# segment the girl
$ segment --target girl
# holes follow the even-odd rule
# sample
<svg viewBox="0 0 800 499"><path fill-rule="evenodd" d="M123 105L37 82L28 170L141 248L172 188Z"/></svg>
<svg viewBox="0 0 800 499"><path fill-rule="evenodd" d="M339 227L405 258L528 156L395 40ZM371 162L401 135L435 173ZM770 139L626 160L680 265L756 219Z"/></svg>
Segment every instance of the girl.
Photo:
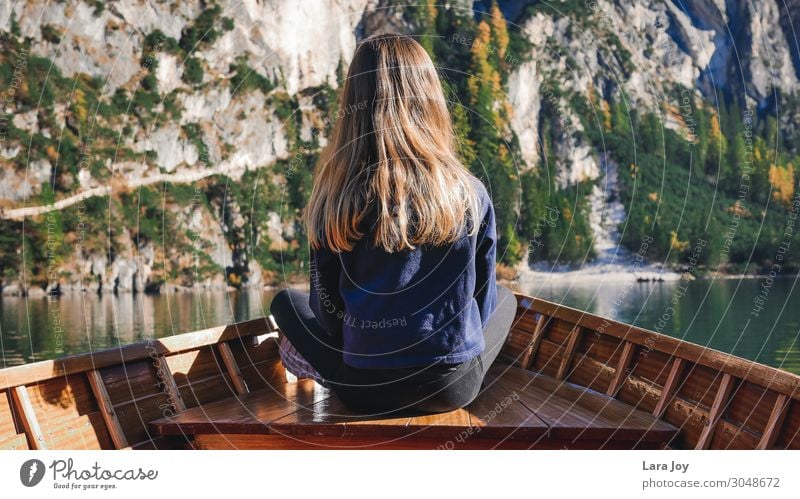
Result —
<svg viewBox="0 0 800 499"><path fill-rule="evenodd" d="M493 207L484 185L469 173L456 156L452 126L437 72L423 47L409 37L393 34L370 37L357 46L342 90L339 115L316 170L313 190L304 216L310 245L310 294L288 289L276 295L270 308L285 338L313 369L318 380L333 390L348 407L359 412L383 412L407 409L416 412L445 412L465 406L477 396L487 370L496 358L510 328L517 304L511 292L495 283L496 230Z"/></svg>

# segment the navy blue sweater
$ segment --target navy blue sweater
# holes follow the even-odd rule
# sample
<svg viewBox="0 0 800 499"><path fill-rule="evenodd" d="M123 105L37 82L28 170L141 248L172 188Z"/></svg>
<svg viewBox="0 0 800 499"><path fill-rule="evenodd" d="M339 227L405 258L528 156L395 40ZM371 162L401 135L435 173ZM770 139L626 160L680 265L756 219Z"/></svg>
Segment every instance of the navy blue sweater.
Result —
<svg viewBox="0 0 800 499"><path fill-rule="evenodd" d="M480 354L484 348L482 330L496 306L495 268L496 238L495 216L491 201L483 184L476 179L475 184L479 194L481 209L481 227L476 235L465 235L450 245L436 247L425 246L399 252L388 253L372 244L369 237L362 238L350 252L335 253L326 249L312 250L310 262L311 285L310 306L321 326L333 337L342 336L344 363L355 368L379 369L421 366L437 363L455 364L466 361Z"/></svg>

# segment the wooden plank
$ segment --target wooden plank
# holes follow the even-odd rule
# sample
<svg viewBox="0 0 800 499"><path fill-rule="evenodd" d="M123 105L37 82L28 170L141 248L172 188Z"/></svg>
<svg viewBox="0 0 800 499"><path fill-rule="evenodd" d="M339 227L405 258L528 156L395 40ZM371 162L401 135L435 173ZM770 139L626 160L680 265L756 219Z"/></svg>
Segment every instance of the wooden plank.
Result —
<svg viewBox="0 0 800 499"><path fill-rule="evenodd" d="M514 359L514 362L519 363L525 355L531 343L535 326L535 320L542 314L532 313L525 313L528 312L515 307L515 318L508 334L502 346L501 353L504 357Z"/></svg>
<svg viewBox="0 0 800 499"><path fill-rule="evenodd" d="M311 380L301 380L296 383L279 385L240 396L223 399L190 409L170 417L161 418L151 422L150 426L160 435L184 435L206 433L267 433L269 429L268 424L278 419L301 409L309 407L330 396L329 392Z"/></svg>
<svg viewBox="0 0 800 499"><path fill-rule="evenodd" d="M667 380L662 389L660 398L653 412L653 416L657 418L662 418L665 411L675 392L679 379L684 367L685 361L682 359L677 357L673 360Z"/></svg>
<svg viewBox="0 0 800 499"><path fill-rule="evenodd" d="M126 450L193 450L193 446L191 441L184 438L176 437L156 437L144 441L125 449Z"/></svg>
<svg viewBox="0 0 800 499"><path fill-rule="evenodd" d="M696 364L691 366L683 374L680 385L676 391L676 398L681 398L692 404L697 406L702 412L708 413L713 405L724 373L719 371L715 371L705 366Z"/></svg>
<svg viewBox="0 0 800 499"><path fill-rule="evenodd" d="M176 383L179 387L192 382L208 378L214 376L227 375L227 371L213 346L205 346L198 349L164 357L167 364L175 379Z"/></svg>
<svg viewBox="0 0 800 499"><path fill-rule="evenodd" d="M563 352L564 347L550 341L543 337L537 350L537 354L534 358L530 371L538 372L546 375L556 377L560 362L555 362Z"/></svg>
<svg viewBox="0 0 800 499"><path fill-rule="evenodd" d="M253 365L249 365L241 369L242 375L250 390L253 391L278 384L286 383L285 369L278 359L271 361L263 362Z"/></svg>
<svg viewBox="0 0 800 499"><path fill-rule="evenodd" d="M397 416L389 414L374 415L355 413L345 406L338 397L332 395L320 400L312 406L302 408L275 420L269 424L269 432L281 435L296 435L336 437L380 437L386 439L404 437L409 433L407 427L412 418L408 416Z"/></svg>
<svg viewBox="0 0 800 499"><path fill-rule="evenodd" d="M769 418L777 400L781 395L749 382L744 381L737 386L736 392L729 403L724 419L734 425L747 430L758 436L756 440L757 444L768 423Z"/></svg>
<svg viewBox="0 0 800 499"><path fill-rule="evenodd" d="M662 421L657 420L648 414L601 393L547 376L516 368L506 368L501 371L499 367L492 366L489 375L497 378L497 382L505 386L508 393L517 394L521 402L531 410L549 426L548 438L577 441L590 440L605 440L610 444L624 441L635 442L666 443L677 433L677 429Z"/></svg>
<svg viewBox="0 0 800 499"><path fill-rule="evenodd" d="M140 443L155 437L149 426L148 422L161 418L174 415L174 409L167 394L162 391L157 394L134 401L116 406L115 410L130 446L134 447Z"/></svg>
<svg viewBox="0 0 800 499"><path fill-rule="evenodd" d="M583 354L591 358L596 361L606 364L613 369L618 362L624 342L612 336L606 335L593 331L585 330L577 350L577 354ZM607 386L603 390L604 393Z"/></svg>
<svg viewBox="0 0 800 499"><path fill-rule="evenodd" d="M470 421L470 414L467 410L462 408L450 412L413 417L403 429L407 432L404 438L409 438L413 437L440 438L445 442L454 440L469 435Z"/></svg>
<svg viewBox="0 0 800 499"><path fill-rule="evenodd" d="M104 450L114 449L114 444L107 429L102 415L99 410L72 418L56 425L48 425L49 421L40 417L39 420L46 439L48 450Z"/></svg>
<svg viewBox="0 0 800 499"><path fill-rule="evenodd" d="M466 407L470 417L470 426L476 429L469 435L484 438L513 438L537 439L546 438L549 426L521 402L518 394L508 392L500 383L487 382L487 386L470 405Z"/></svg>
<svg viewBox="0 0 800 499"><path fill-rule="evenodd" d="M381 446L401 446L422 440L436 448L489 448L509 442L516 448L552 446L554 442L577 448L634 448L640 446L662 446L674 436L676 429L605 395L518 368L492 369L487 389L467 408L446 413L420 416L380 416L352 413L334 396L308 379L203 405L174 416L152 422L151 426L159 435L193 435L200 441L214 435L242 442L248 449L260 441L277 441L274 436L313 448L328 448L334 440L334 447L351 448Z"/></svg>
<svg viewBox="0 0 800 499"><path fill-rule="evenodd" d="M97 370L87 371L87 377L93 393L97 402L102 416L112 441L116 449L124 448L128 446L127 440L125 436L112 404L101 375Z"/></svg>
<svg viewBox="0 0 800 499"><path fill-rule="evenodd" d="M438 438L451 447L471 438L532 439L546 437L548 426L519 401L519 397L510 393L498 383L490 383L467 408L445 413L412 417L387 414L376 415L353 413L335 395L320 401L312 407L298 410L269 424L270 432L284 435L358 438L404 439L409 438Z"/></svg>
<svg viewBox="0 0 800 499"><path fill-rule="evenodd" d="M722 378L713 403L708 415L706 423L695 447L697 449L706 449L710 443L714 435L717 425L724 411L734 384L734 378L729 374L725 373Z"/></svg>
<svg viewBox="0 0 800 499"><path fill-rule="evenodd" d="M22 433L21 425L19 424L12 408L11 396L9 391L0 391L0 437Z"/></svg>
<svg viewBox="0 0 800 499"><path fill-rule="evenodd" d="M680 428L680 432L673 441L669 444L677 449L693 449L695 446L704 428L707 412L700 410L696 406L677 396L675 396L667 407L661 420Z"/></svg>
<svg viewBox="0 0 800 499"><path fill-rule="evenodd" d="M0 440L0 450L30 450L29 447L26 435L24 434L15 434L11 435L4 435Z"/></svg>
<svg viewBox="0 0 800 499"><path fill-rule="evenodd" d="M800 403L794 401L790 401L786 417L773 447L780 449L793 450L800 450Z"/></svg>
<svg viewBox="0 0 800 499"><path fill-rule="evenodd" d="M101 409L84 372L63 377L59 377L26 386L27 394L47 446L48 450L63 449L113 449L114 445L102 414Z"/></svg>
<svg viewBox="0 0 800 499"><path fill-rule="evenodd" d="M192 408L234 396L236 394L227 375L218 375L199 380L194 380L189 383L177 386L185 408Z"/></svg>
<svg viewBox="0 0 800 499"><path fill-rule="evenodd" d="M624 380L627 375L627 370L636 350L636 346L630 342L625 342L623 349L616 367L615 374L606 392L606 394L612 397L615 397Z"/></svg>
<svg viewBox="0 0 800 499"><path fill-rule="evenodd" d="M765 429L759 442L756 449L764 450L772 448L780 432L787 413L790 400L786 395L780 394L773 407Z"/></svg>
<svg viewBox="0 0 800 499"><path fill-rule="evenodd" d="M655 386L652 382L636 377L634 372L625 379L617 393L615 398L622 402L645 412L651 415L660 398L661 394L660 386Z"/></svg>
<svg viewBox="0 0 800 499"><path fill-rule="evenodd" d="M659 391L666 383L673 358L661 352L653 350L649 351L643 348L637 346L636 350L637 354L632 362L630 377L636 377L645 382L657 385Z"/></svg>
<svg viewBox="0 0 800 499"><path fill-rule="evenodd" d="M578 351L576 352L571 371L570 378L570 382L592 389L601 393L605 393L612 380L614 373L613 367L598 361Z"/></svg>
<svg viewBox="0 0 800 499"><path fill-rule="evenodd" d="M158 392L158 379L155 373L153 359L148 358L114 366L110 366L97 370L100 375L106 391L113 405L118 405L139 398L148 396Z"/></svg>
<svg viewBox="0 0 800 499"><path fill-rule="evenodd" d="M78 373L142 359L153 356L174 354L240 338L262 335L270 330L266 317L228 325L215 327L204 330L140 342L90 353L76 355L7 368L0 371L0 390L63 376L69 374Z"/></svg>
<svg viewBox="0 0 800 499"><path fill-rule="evenodd" d="M12 396L9 389L5 391L0 391L0 450L28 449L27 437L24 433L24 430L13 408Z"/></svg>
<svg viewBox="0 0 800 499"><path fill-rule="evenodd" d="M42 432L34 411L26 386L17 386L11 391L13 403L20 417L28 442L30 449L35 450L46 449L45 439Z"/></svg>
<svg viewBox="0 0 800 499"><path fill-rule="evenodd" d="M163 388L176 412L181 412L186 410L186 405L180 391L177 386L176 381L171 371L168 363L164 356L158 356L154 362L156 366L156 375L162 384Z"/></svg>
<svg viewBox="0 0 800 499"><path fill-rule="evenodd" d="M304 436L261 434L253 435L230 434L202 434L194 437L195 448L213 450L398 450L483 450L502 449L509 450L542 449L554 450L559 449L617 449L628 450L634 448L663 448L662 444L654 445L648 443L614 442L584 440L576 442L565 440L544 439L534 442L516 439L470 438L460 441L451 439L430 437L414 437L396 438L381 436L353 437L344 438L327 436Z"/></svg>
<svg viewBox="0 0 800 499"><path fill-rule="evenodd" d="M262 336L250 337L254 341L251 345L246 342L235 340L227 343L230 347L237 365L243 370L248 366L266 361L280 360L278 344L275 338L269 335L260 335Z"/></svg>
<svg viewBox="0 0 800 499"><path fill-rule="evenodd" d="M575 354L576 348L579 342L581 335L581 329L579 326L575 325L570 331L564 353L563 353L561 362L556 375L556 379L561 380L565 380Z"/></svg>
<svg viewBox="0 0 800 499"><path fill-rule="evenodd" d="M521 367L528 370L532 366L535 355L542 338L544 336L546 327L545 326L547 322L549 325L549 318L543 314L539 314L539 318L537 319L535 327L531 337L531 341L520 362Z"/></svg>
<svg viewBox="0 0 800 499"><path fill-rule="evenodd" d="M217 347L226 369L237 393L241 395L249 393L249 390L240 370L237 364L230 346L226 343L219 343Z"/></svg>
<svg viewBox="0 0 800 499"><path fill-rule="evenodd" d="M552 302L517 294L520 307L571 322L592 331L601 332L632 343L682 359L690 363L696 363L770 389L787 395L794 399L800 400L800 376L792 373L747 360L700 345L592 314Z"/></svg>
<svg viewBox="0 0 800 499"><path fill-rule="evenodd" d="M752 433L749 429L734 424L728 421L726 413L726 417L720 419L713 437L708 448L714 450L751 450L756 449L759 441L759 435Z"/></svg>

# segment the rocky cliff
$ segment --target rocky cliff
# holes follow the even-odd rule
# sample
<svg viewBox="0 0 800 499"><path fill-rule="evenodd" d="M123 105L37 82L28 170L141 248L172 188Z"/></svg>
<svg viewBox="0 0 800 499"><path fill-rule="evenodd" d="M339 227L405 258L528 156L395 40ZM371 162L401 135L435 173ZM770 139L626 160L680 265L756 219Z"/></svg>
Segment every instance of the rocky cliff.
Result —
<svg viewBox="0 0 800 499"><path fill-rule="evenodd" d="M0 5L0 27L6 34L6 49L17 48L19 58L9 51L3 62L10 74L5 90L13 104L5 110L11 115L13 130L4 135L1 197L8 226L28 215L48 216L47 185L52 180L59 208L86 211L81 193L91 192L116 199L118 194L136 196L137 190L182 184L204 191L194 202L185 203L166 195L161 197L174 228L181 233L178 239L147 240L136 225L137 216L109 226L111 252L90 242L61 249L56 268L44 269L41 262L29 261L29 279L55 287L60 281L62 290L77 286L107 290L144 290L148 285L173 280L175 272L187 274L177 285L226 285L225 270L243 273L247 282L261 284L259 262L247 260L248 249L237 248L231 234L245 225L237 200L207 197L208 183L241 183L244 174L275 165L277 160L289 158L303 137L328 120L314 103L324 89L337 87L337 70L345 66L356 44L355 32L367 1L312 0L300 2L279 0L263 2L62 2L7 2ZM293 234L294 217L281 214L279 204L266 213L264 225L255 229L277 249ZM3 269L5 292L17 292L24 273L14 265ZM30 77L51 81L44 95L17 99L23 91L31 93ZM77 151L77 164L66 164L57 139L64 136ZM206 252L210 261L197 280L191 249ZM31 150L29 142L42 136L46 151ZM96 108L100 102L118 104L111 114ZM262 173L260 183L276 183L275 172ZM103 214L93 219L92 230L103 230ZM7 244L24 248L24 232ZM64 225L68 239L80 229ZM86 89L79 83L84 79L90 83Z"/></svg>
<svg viewBox="0 0 800 499"><path fill-rule="evenodd" d="M791 15L800 21L800 2L772 0L756 1L661 1L589 0L548 3L553 7L538 6L529 16L523 13L524 2L500 2L509 17L521 19L521 32L533 45L532 61L519 65L510 80L508 91L517 113L513 125L518 137L530 137L522 142L524 160L534 165L538 160L534 140L540 102L552 93L548 87L555 85L570 92L584 94L590 86L608 99L621 88L628 96L630 107L668 108L667 125L676 128L682 125L679 114L680 100L675 99L674 90L682 87L714 106L718 101L731 95L742 100L744 106L763 109L774 105L776 96L793 97L800 91L800 58ZM584 177L594 178L600 173L596 159L582 150L583 142L570 140L567 149L574 152L557 157L563 181L574 181ZM572 124L580 122L563 96L557 104ZM783 114L783 126L797 127L798 115Z"/></svg>

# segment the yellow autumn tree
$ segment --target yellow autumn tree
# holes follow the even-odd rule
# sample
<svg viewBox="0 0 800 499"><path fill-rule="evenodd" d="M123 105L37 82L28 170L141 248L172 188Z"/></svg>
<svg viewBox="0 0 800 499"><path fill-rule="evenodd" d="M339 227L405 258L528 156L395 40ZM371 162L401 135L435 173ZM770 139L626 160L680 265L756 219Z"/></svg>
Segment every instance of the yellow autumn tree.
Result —
<svg viewBox="0 0 800 499"><path fill-rule="evenodd" d="M488 48L491 41L491 27L485 21L481 21L478 25L475 39L470 49L472 56L472 61L471 74L468 81L468 85L472 96L476 96L481 85L491 81L493 71L488 59Z"/></svg>
<svg viewBox="0 0 800 499"><path fill-rule="evenodd" d="M689 241L682 241L680 240L676 231L672 230L670 233L670 246L671 250L679 253L686 250L689 246Z"/></svg>
<svg viewBox="0 0 800 499"><path fill-rule="evenodd" d="M429 18L435 20L437 15L436 1L434 0L427 0L426 7L427 14Z"/></svg>
<svg viewBox="0 0 800 499"><path fill-rule="evenodd" d="M59 159L59 154L55 146L51 145L48 145L45 150L45 152L48 158L51 162L55 162Z"/></svg>
<svg viewBox="0 0 800 499"><path fill-rule="evenodd" d="M493 2L490 11L491 29L499 58L501 60L505 57L509 43L509 36L505 20L496 2Z"/></svg>
<svg viewBox="0 0 800 499"><path fill-rule="evenodd" d="M612 129L612 125L610 107L609 103L605 100L601 100L601 109L603 117L603 125L605 130L609 131Z"/></svg>
<svg viewBox="0 0 800 499"><path fill-rule="evenodd" d="M88 116L88 112L85 93L79 88L75 88L73 95L73 108L76 116L78 120L81 125L85 125L87 121Z"/></svg>
<svg viewBox="0 0 800 499"><path fill-rule="evenodd" d="M705 168L707 173L712 174L716 174L722 165L727 151L727 141L721 130L718 114L712 112L710 120L709 142Z"/></svg>
<svg viewBox="0 0 800 499"><path fill-rule="evenodd" d="M785 206L790 206L792 202L795 192L795 178L793 165L790 163L785 166L771 164L769 170L769 180L773 190L772 194L775 201L779 202Z"/></svg>

